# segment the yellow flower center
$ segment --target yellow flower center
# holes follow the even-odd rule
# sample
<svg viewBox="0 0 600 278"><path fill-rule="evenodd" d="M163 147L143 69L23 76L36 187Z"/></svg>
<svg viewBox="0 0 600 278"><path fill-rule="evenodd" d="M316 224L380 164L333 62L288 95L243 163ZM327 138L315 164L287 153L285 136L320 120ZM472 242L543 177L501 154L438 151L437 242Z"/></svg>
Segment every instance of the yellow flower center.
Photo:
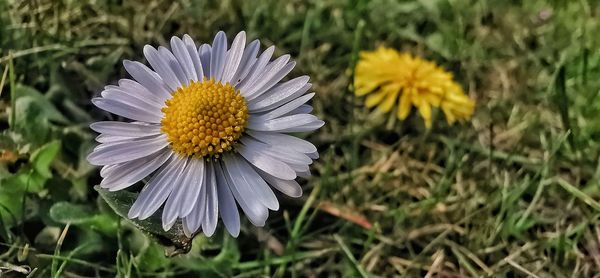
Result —
<svg viewBox="0 0 600 278"><path fill-rule="evenodd" d="M248 118L248 110L245 100L235 88L228 83L222 84L213 80L199 82L192 81L189 85L179 88L173 94L171 99L167 100L162 110L164 116L161 122L161 131L166 134L173 150L183 156L208 157L219 157L222 152L231 150L233 145L241 135L243 131Z"/></svg>

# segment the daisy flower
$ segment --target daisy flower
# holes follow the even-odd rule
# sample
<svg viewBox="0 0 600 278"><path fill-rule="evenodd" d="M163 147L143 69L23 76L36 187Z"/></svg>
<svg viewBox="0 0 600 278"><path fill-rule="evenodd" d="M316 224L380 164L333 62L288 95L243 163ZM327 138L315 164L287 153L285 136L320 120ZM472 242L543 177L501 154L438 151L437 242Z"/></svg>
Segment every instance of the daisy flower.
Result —
<svg viewBox="0 0 600 278"><path fill-rule="evenodd" d="M259 55L260 42L256 39L247 45L245 32L238 33L229 47L226 36L222 31L215 36L212 45L204 44L198 47L188 35L171 38L170 49L145 45L143 52L152 69L139 62L124 60L123 65L133 79L121 79L116 86L106 86L100 97L92 99L94 106L132 121L104 121L91 124L90 128L101 134L95 139L100 143L87 158L91 164L102 166L100 186L111 191L123 190L148 177L147 181L128 213L129 218L147 219L162 207L162 225L168 231L180 218L185 233L189 238L201 230L208 237L215 232L219 215L230 235L237 237L241 228L238 204L253 225L264 226L270 210L278 210L279 204L272 187L291 197L301 197L302 190L295 178L310 176L309 165L319 156L313 144L287 133L314 131L325 123L311 113L312 107L306 104L315 94L305 94L311 87L308 75L282 82L296 65L286 54L271 61L274 51L273 45Z"/></svg>
<svg viewBox="0 0 600 278"><path fill-rule="evenodd" d="M416 107L424 120L426 127L430 128L432 123L431 114L431 107L441 108L449 124L470 118L474 111L474 102L466 96L460 85L453 81L452 74L444 70L433 63L405 53L400 53L393 49L381 47L374 51L361 51L359 60L355 70L354 80L355 94L359 96L367 95L365 102L366 107L372 107L377 106L381 112L390 112L396 103L398 107L396 116L401 120L407 119L413 105Z"/></svg>

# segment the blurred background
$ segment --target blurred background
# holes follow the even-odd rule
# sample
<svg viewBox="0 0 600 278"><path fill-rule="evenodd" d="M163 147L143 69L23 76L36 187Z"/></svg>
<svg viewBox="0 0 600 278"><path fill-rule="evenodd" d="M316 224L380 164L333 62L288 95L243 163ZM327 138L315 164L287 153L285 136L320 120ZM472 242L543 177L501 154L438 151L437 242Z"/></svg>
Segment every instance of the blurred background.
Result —
<svg viewBox="0 0 600 278"><path fill-rule="evenodd" d="M478 1L472 0L418 0L226 1L0 0L0 274L36 277L169 277L173 276L238 277L592 277L600 272L600 97L600 2L593 0ZM88 123L114 117L93 107L89 101L106 86L128 76L121 65L122 59L143 60L142 49L145 44L166 46L171 36L189 34L198 42L210 42L218 30L226 31L230 40L235 33L244 29L250 39L261 39L262 49L276 44L276 56L289 52L298 63L291 76L309 75L316 95L312 102L316 114L327 122L323 128L306 137L318 147L322 157L312 165L313 178L302 180L305 195L300 199L281 198L281 210L272 212L265 228L256 228L243 218L241 236L231 239L220 224L213 238L195 237L192 246L179 235L165 233L151 223L131 223L118 215L135 193L129 192L106 199L92 187L100 182L99 172L84 159L96 142ZM363 107L364 99L353 95L353 70L361 50L374 50L378 45L393 48L433 61L451 73L476 105L474 116L463 124L448 125L439 111L433 110L433 127L427 130L415 110L405 122ZM137 226L146 225L144 234Z"/></svg>

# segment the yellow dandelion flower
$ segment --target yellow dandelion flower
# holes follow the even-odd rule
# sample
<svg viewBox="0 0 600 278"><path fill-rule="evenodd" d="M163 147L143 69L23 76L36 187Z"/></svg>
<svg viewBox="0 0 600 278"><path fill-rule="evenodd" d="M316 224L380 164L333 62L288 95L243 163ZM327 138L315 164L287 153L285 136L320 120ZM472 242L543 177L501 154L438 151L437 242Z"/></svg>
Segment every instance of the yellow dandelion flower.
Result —
<svg viewBox="0 0 600 278"><path fill-rule="evenodd" d="M355 70L354 84L356 96L368 95L365 101L365 106L370 108L377 106L381 112L390 112L397 102L397 117L401 120L406 119L410 112L412 106L416 107L424 120L427 128L431 128L431 107L440 108L444 113L449 124L460 121L469 119L473 113L475 104L463 91L460 85L453 80L452 74L437 66L436 64L408 54L399 52L389 48L381 47L374 51L361 51L359 60Z"/></svg>

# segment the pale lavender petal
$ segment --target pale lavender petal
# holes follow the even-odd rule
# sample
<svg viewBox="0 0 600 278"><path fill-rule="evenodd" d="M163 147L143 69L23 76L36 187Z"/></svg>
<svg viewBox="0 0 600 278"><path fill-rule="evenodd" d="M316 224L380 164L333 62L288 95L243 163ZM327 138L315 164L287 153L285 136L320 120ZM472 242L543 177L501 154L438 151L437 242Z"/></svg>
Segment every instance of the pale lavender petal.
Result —
<svg viewBox="0 0 600 278"><path fill-rule="evenodd" d="M100 176L103 178L110 174L116 169L118 164L114 164L112 165L106 165L101 168L100 172Z"/></svg>
<svg viewBox="0 0 600 278"><path fill-rule="evenodd" d="M281 131L286 130L291 128L300 127L320 120L315 116L311 114L298 114L296 115L286 116L269 120L263 120L254 118L250 118L248 121L247 128L250 129L260 131Z"/></svg>
<svg viewBox="0 0 600 278"><path fill-rule="evenodd" d="M320 120L316 120L309 123L304 124L279 130L279 132L286 133L306 132L313 131L322 127L325 123L324 121Z"/></svg>
<svg viewBox="0 0 600 278"><path fill-rule="evenodd" d="M183 70L182 67L175 57L172 52L165 47L163 46L159 46L158 51L158 52L161 57L167 64L172 71L175 75L175 76L181 85L184 86L189 84L190 79L188 79Z"/></svg>
<svg viewBox="0 0 600 278"><path fill-rule="evenodd" d="M308 156L301 152L296 151L292 149L288 146L274 145L270 145L256 140L251 137L247 136L240 139L241 143L248 147L252 149L266 154L281 161L289 164L304 165L308 165L312 163L312 160Z"/></svg>
<svg viewBox="0 0 600 278"><path fill-rule="evenodd" d="M208 166L210 169L206 177L207 178L206 189L206 206L204 218L202 224L202 229L204 234L209 237L213 235L217 226L219 205L218 204L218 200L217 181L213 167L212 163Z"/></svg>
<svg viewBox="0 0 600 278"><path fill-rule="evenodd" d="M171 97L171 93L167 86L159 75L140 62L125 60L124 59L123 64L126 70L134 79L151 92L155 93L157 95L162 99L168 99Z"/></svg>
<svg viewBox="0 0 600 278"><path fill-rule="evenodd" d="M272 191L266 183L246 161L240 156L232 159L232 165L239 175L240 180L246 184L255 194L257 198L263 205L272 210L279 210L279 205L278 200Z"/></svg>
<svg viewBox="0 0 600 278"><path fill-rule="evenodd" d="M253 64L252 68L248 74L248 75L242 82L238 84L237 88L241 91L242 96L246 96L246 90L252 86L257 80L260 75L262 74L265 67L268 63L271 58L274 51L274 46L271 46L264 51L259 57L257 61Z"/></svg>
<svg viewBox="0 0 600 278"><path fill-rule="evenodd" d="M285 114L286 115L303 114L308 114L312 112L313 111L313 107L310 105L304 104L290 112Z"/></svg>
<svg viewBox="0 0 600 278"><path fill-rule="evenodd" d="M198 51L194 42L189 35L185 34L183 37L183 41L187 49L193 63L197 78L198 81L202 81L204 76L204 73L202 65Z"/></svg>
<svg viewBox="0 0 600 278"><path fill-rule="evenodd" d="M222 175L222 171L216 171L218 198L219 206L219 211L224 224L226 229L234 237L238 237L240 230L240 218L237 205L230 189L230 185L228 183L226 178ZM219 163L215 163L216 167L220 167Z"/></svg>
<svg viewBox="0 0 600 278"><path fill-rule="evenodd" d="M153 93L139 83L133 80L129 79L119 79L118 83L122 90L127 92L141 99L145 99L146 100L157 104L161 106L164 105L166 98L164 98L160 95Z"/></svg>
<svg viewBox="0 0 600 278"><path fill-rule="evenodd" d="M227 178L230 189L246 215L253 225L258 226L264 226L265 222L268 217L268 210L257 198L255 194L240 177L240 174L232 167L232 161L233 157L229 155L224 155L222 162L222 166L223 176Z"/></svg>
<svg viewBox="0 0 600 278"><path fill-rule="evenodd" d="M183 224L184 232L186 236L190 237L197 232L201 225L203 221L205 213L206 208L207 196L207 185L208 179L205 177L209 176L211 171L214 171L210 163L205 163L205 175L203 181L203 183L197 196L197 200L195 205L191 212L183 219Z"/></svg>
<svg viewBox="0 0 600 278"><path fill-rule="evenodd" d="M302 76L277 85L272 88L260 96L248 102L248 107L250 112L254 113L271 110L299 97L308 91L313 84L307 83L310 77L306 76Z"/></svg>
<svg viewBox="0 0 600 278"><path fill-rule="evenodd" d="M269 156L265 154L243 145L239 145L236 149L246 160L256 167L276 177L286 180L291 180L296 178L296 174L294 170L290 168L287 164Z"/></svg>
<svg viewBox="0 0 600 278"><path fill-rule="evenodd" d="M154 70L162 79L172 92L178 89L177 88L182 86L178 79L166 60L163 58L155 48L149 45L144 45L143 52L147 60Z"/></svg>
<svg viewBox="0 0 600 278"><path fill-rule="evenodd" d="M170 41L171 47L173 54L177 60L181 67L188 81L190 80L197 81L198 79L195 68L194 63L184 43L179 37L173 36ZM185 82L186 85L190 82ZM195 49L195 47L192 48Z"/></svg>
<svg viewBox="0 0 600 278"><path fill-rule="evenodd" d="M139 123L133 123L113 121L102 121L93 123L90 126L91 129L99 133L110 135L120 136L125 137L139 137L160 134L160 125L151 125Z"/></svg>
<svg viewBox="0 0 600 278"><path fill-rule="evenodd" d="M108 99L112 99L119 102L133 106L140 109L146 109L152 112L157 114L161 114L161 109L163 105L152 100L148 98L144 99L142 96L129 93L125 91L121 87L115 86L110 85L105 87L105 90L101 92L101 97Z"/></svg>
<svg viewBox="0 0 600 278"><path fill-rule="evenodd" d="M202 159L188 158L186 169L182 173L182 178L179 184L175 186L164 207L162 216L163 228L166 232L170 227L170 224L174 223L177 218L183 218L191 212L197 202L198 196L204 177L204 162Z"/></svg>
<svg viewBox="0 0 600 278"><path fill-rule="evenodd" d="M95 139L97 142L102 143L112 143L120 141L129 141L135 138L139 138L140 137L136 137L118 136L114 135L100 134Z"/></svg>
<svg viewBox="0 0 600 278"><path fill-rule="evenodd" d="M100 98L93 98L92 103L96 106L104 110L117 115L134 120L145 122L154 123L160 123L162 117L162 113L155 113L151 111L142 109L137 107L114 100L110 99Z"/></svg>
<svg viewBox="0 0 600 278"><path fill-rule="evenodd" d="M281 192L291 197L298 197L302 196L302 189L298 183L294 180L283 180L266 173L259 169L256 169L257 173L269 184Z"/></svg>
<svg viewBox="0 0 600 278"><path fill-rule="evenodd" d="M203 71L205 77L210 78L210 67L212 52L212 48L209 44L204 44L200 46L198 50L200 57L201 64Z"/></svg>
<svg viewBox="0 0 600 278"><path fill-rule="evenodd" d="M158 136L129 141L103 144L104 146L93 151L86 159L93 165L105 165L122 163L144 157L157 152L167 146L168 142L165 135L158 135Z"/></svg>
<svg viewBox="0 0 600 278"><path fill-rule="evenodd" d="M186 164L186 160L176 155L174 155L150 180L146 186L141 191L136 200L130 209L128 215L130 219L137 218L143 220L154 214L169 196L174 186L178 184Z"/></svg>
<svg viewBox="0 0 600 278"><path fill-rule="evenodd" d="M237 87L237 86L246 76L249 73L257 59L256 56L260 48L260 42L257 40L252 41L246 48L243 55L242 59L234 77L232 79L233 85Z"/></svg>
<svg viewBox="0 0 600 278"><path fill-rule="evenodd" d="M257 117L264 120L268 120L276 118L287 114L295 109L299 107L308 101L315 95L314 93L310 93L302 96L283 105L273 110L259 116Z"/></svg>
<svg viewBox="0 0 600 278"><path fill-rule="evenodd" d="M300 172L297 171L297 173L298 177L307 178L309 178L311 175L310 169L308 169L308 170Z"/></svg>
<svg viewBox="0 0 600 278"><path fill-rule="evenodd" d="M220 81L224 83L231 82L239 66L244 52L246 36L245 32L243 30L237 34L232 43L231 49L227 52L227 56L224 67L223 75Z"/></svg>
<svg viewBox="0 0 600 278"><path fill-rule="evenodd" d="M247 99L250 100L255 98L261 95L266 91L271 88L284 78L294 67L296 63L294 62L287 63L287 59L289 59L289 55L285 55L280 57L272 63L273 65L259 78L259 82L257 82L248 88ZM279 61L281 59L284 61Z"/></svg>
<svg viewBox="0 0 600 278"><path fill-rule="evenodd" d="M225 33L220 30L215 37L213 41L212 48L210 63L210 77L216 79L214 80L220 81L223 74L224 65L226 57L227 47L227 39Z"/></svg>
<svg viewBox="0 0 600 278"><path fill-rule="evenodd" d="M140 158L132 161L116 164L110 174L104 177L100 184L101 187L110 189L108 191L117 191L128 187L140 181L154 172L168 160L172 154L172 150L164 149L156 153L142 158Z"/></svg>
<svg viewBox="0 0 600 278"><path fill-rule="evenodd" d="M311 143L305 140L298 138L294 136L272 132L248 131L249 134L256 139L271 145L278 146L284 146L290 149L306 154L313 153L317 152L317 148Z"/></svg>

